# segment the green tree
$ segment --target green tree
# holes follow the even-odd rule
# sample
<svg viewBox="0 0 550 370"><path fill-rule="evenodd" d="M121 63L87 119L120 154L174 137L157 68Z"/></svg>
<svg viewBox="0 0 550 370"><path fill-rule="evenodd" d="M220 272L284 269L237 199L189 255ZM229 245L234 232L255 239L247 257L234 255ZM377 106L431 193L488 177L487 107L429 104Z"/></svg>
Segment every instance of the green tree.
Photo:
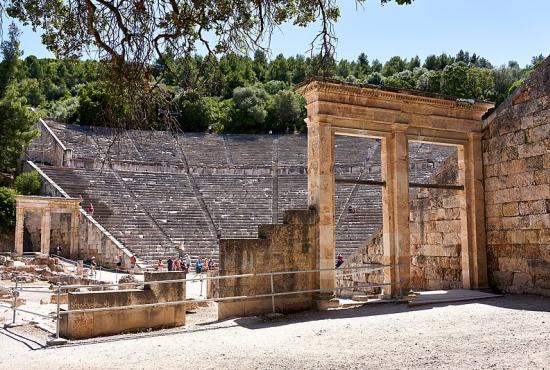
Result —
<svg viewBox="0 0 550 370"><path fill-rule="evenodd" d="M262 82L266 81L268 77L268 60L266 54L263 50L256 50L254 54L253 63L253 69L257 79Z"/></svg>
<svg viewBox="0 0 550 370"><path fill-rule="evenodd" d="M353 73L357 78L362 79L366 78L370 73L371 72L371 68L369 63L368 56L364 53L362 53L358 56L357 61ZM345 76L341 76L343 77L347 77L347 75Z"/></svg>
<svg viewBox="0 0 550 370"><path fill-rule="evenodd" d="M382 75L386 77L391 76L402 71L406 69L407 65L407 61L398 56L394 56L391 58L385 63L381 71Z"/></svg>
<svg viewBox="0 0 550 370"><path fill-rule="evenodd" d="M366 80L366 81L368 84L379 85L384 85L384 81L385 79L383 75L378 72L373 72Z"/></svg>
<svg viewBox="0 0 550 370"><path fill-rule="evenodd" d="M267 107L269 99L269 96L265 90L260 85L253 85L255 86L239 87L234 90L233 99L236 109L234 112L229 130L233 132L239 131L244 132L259 132L267 116Z"/></svg>
<svg viewBox="0 0 550 370"><path fill-rule="evenodd" d="M12 86L8 87L5 97L0 100L0 146L3 150L0 150L0 172L10 174L14 174L18 169L18 162L25 149L38 132L32 129L32 127L38 118L36 114L32 112L27 108L25 99L19 96L16 89Z"/></svg>
<svg viewBox="0 0 550 370"><path fill-rule="evenodd" d="M5 187L0 187L0 230L5 232L9 232L13 230L15 226L16 216L16 194L15 190Z"/></svg>
<svg viewBox="0 0 550 370"><path fill-rule="evenodd" d="M0 98L4 95L8 86L16 77L19 63L19 59L22 55L22 52L20 48L20 37L21 33L17 26L12 22L8 28L8 36L7 40L1 42L0 47L3 58L3 60L0 66Z"/></svg>
<svg viewBox="0 0 550 370"><path fill-rule="evenodd" d="M37 79L31 78L26 78L14 83L14 87L18 90L20 95L26 98L27 103L33 107L37 107L45 102L45 98L43 94L39 83Z"/></svg>
<svg viewBox="0 0 550 370"><path fill-rule="evenodd" d="M41 191L42 181L40 175L35 170L30 172L25 172L16 177L14 184L14 186L18 193L22 195L39 195Z"/></svg>
<svg viewBox="0 0 550 370"><path fill-rule="evenodd" d="M445 67L442 74L441 81L441 90L442 94L459 97L466 98L473 98L472 96L468 96L468 87L465 83L468 79L468 66L463 62L457 62L452 64Z"/></svg>
<svg viewBox="0 0 550 370"><path fill-rule="evenodd" d="M305 112L305 101L303 97L294 90L281 90L276 93L270 101L268 109L268 117L266 121L265 128L267 130L271 130L274 132L284 132L297 131L301 132L305 130L305 124L304 119L306 115Z"/></svg>
<svg viewBox="0 0 550 370"><path fill-rule="evenodd" d="M272 80L276 80L280 81L287 82L291 81L291 76L288 65L287 61L283 54L279 54L270 64L269 69L269 78Z"/></svg>
<svg viewBox="0 0 550 370"><path fill-rule="evenodd" d="M442 71L436 70L428 70L424 69L425 72L419 76L415 88L418 90L424 91L432 93L441 93L441 79Z"/></svg>

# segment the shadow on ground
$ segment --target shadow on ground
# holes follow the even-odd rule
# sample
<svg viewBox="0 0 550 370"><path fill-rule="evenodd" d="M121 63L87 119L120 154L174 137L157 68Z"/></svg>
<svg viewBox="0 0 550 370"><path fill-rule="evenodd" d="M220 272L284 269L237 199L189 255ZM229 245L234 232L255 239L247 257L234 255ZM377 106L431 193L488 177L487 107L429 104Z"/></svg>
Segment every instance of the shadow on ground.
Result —
<svg viewBox="0 0 550 370"><path fill-rule="evenodd" d="M270 320L264 317L248 317L232 319L221 321L207 321L190 326L142 332L81 340L71 341L64 346L79 346L118 341L174 335L186 333L219 330L240 326L252 330L288 325L297 323L327 320L344 320L350 318L398 314L432 309L440 307L476 304L488 305L505 309L529 311L550 312L550 297L522 295L507 295L502 297L453 303L444 303L410 307L405 303L377 303L344 309L335 309L323 311L309 311L286 315L274 320ZM9 329L1 329L0 334L25 344L30 350L49 349L56 347L44 347L41 340L31 335L22 334Z"/></svg>

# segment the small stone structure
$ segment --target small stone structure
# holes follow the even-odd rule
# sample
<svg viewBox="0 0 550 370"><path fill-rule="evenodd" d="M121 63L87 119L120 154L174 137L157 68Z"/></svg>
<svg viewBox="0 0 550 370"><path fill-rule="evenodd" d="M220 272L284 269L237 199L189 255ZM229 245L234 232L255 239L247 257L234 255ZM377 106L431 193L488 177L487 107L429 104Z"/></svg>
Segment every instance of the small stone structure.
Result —
<svg viewBox="0 0 550 370"><path fill-rule="evenodd" d="M40 237L40 254L50 254L50 242L52 214L66 213L70 215L70 236L69 255L77 255L79 222L79 214L80 200L72 198L62 198L18 195L16 198L16 218L15 241L15 255L23 255L23 245L25 214L27 212L38 212L41 214Z"/></svg>
<svg viewBox="0 0 550 370"><path fill-rule="evenodd" d="M165 306L111 310L85 313L69 313L61 316L60 329L60 336L69 339L81 339L143 330L151 328L155 329L181 326L185 325L186 313L186 303L179 303ZM68 297L68 310L74 310L147 304L183 301L186 296L186 289L185 282L174 282L176 283L146 284L143 289L132 289L86 292L69 292ZM144 282L185 279L184 272L145 272Z"/></svg>
<svg viewBox="0 0 550 370"><path fill-rule="evenodd" d="M310 210L285 211L283 225L260 225L258 239L220 239L220 275L230 275L301 270L312 270L316 268L317 254L317 233L318 219L316 211ZM254 276L219 280L219 297L251 296L271 293L271 276ZM231 317L258 315L272 312L272 297L263 297L219 302L218 307L218 319L222 320ZM275 293L303 291L319 289L319 272L273 275L273 287ZM275 296L275 312L286 313L310 309L315 306L316 292Z"/></svg>
<svg viewBox="0 0 550 370"><path fill-rule="evenodd" d="M68 197L16 196L16 219L15 248L13 252L17 255L22 255L24 251L23 240L25 233L32 240L31 244L39 244L41 249L32 251L47 255L54 252L57 246L63 246L62 256L71 259L88 259L95 256L98 264L110 268L115 268L119 256L123 257L121 269L128 269L130 265L130 260L132 253L115 239L99 224L88 214L80 208L80 200Z"/></svg>
<svg viewBox="0 0 550 370"><path fill-rule="evenodd" d="M465 288L487 288L487 272L485 243L482 156L481 150L482 116L495 105L489 103L447 98L418 92L372 86L359 86L331 80L316 79L303 83L298 89L304 96L307 102L308 148L308 203L319 211L319 268L326 270L320 274L320 288L330 291L336 288L336 272L327 270L332 269L336 257L335 222L336 204L335 199L336 183L334 167L335 159L335 135L377 138L381 141L382 194L383 222L383 264L388 266L384 272L384 295L397 296L396 284L405 295L410 287L409 167L409 141L416 141L455 146L458 153L459 182L462 186L460 204L462 281Z"/></svg>

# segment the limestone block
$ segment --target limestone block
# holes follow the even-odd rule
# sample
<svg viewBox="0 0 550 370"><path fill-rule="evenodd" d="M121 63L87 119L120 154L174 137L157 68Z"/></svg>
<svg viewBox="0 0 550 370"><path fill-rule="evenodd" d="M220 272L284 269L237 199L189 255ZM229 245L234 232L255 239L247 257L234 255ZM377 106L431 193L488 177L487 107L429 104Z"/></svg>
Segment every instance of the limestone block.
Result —
<svg viewBox="0 0 550 370"><path fill-rule="evenodd" d="M441 244L443 240L443 234L440 232L436 233L428 233L426 236L426 242L429 244Z"/></svg>
<svg viewBox="0 0 550 370"><path fill-rule="evenodd" d="M529 272L529 268L526 259L522 258L508 257L501 257L498 259L499 263L499 271L525 272Z"/></svg>
<svg viewBox="0 0 550 370"><path fill-rule="evenodd" d="M516 216L519 214L518 203L516 202L510 202L508 203L503 203L502 206L502 212L503 216Z"/></svg>
<svg viewBox="0 0 550 370"><path fill-rule="evenodd" d="M530 274L522 272L515 272L513 276L512 286L513 285L517 287L523 287L533 285L532 278Z"/></svg>
<svg viewBox="0 0 550 370"><path fill-rule="evenodd" d="M461 244L461 235L457 233L446 233L444 234L443 235L443 239L442 243L446 246L459 245Z"/></svg>
<svg viewBox="0 0 550 370"><path fill-rule="evenodd" d="M461 259L458 257L452 257L448 259L449 261L449 267L452 269L458 270L461 269Z"/></svg>
<svg viewBox="0 0 550 370"><path fill-rule="evenodd" d="M501 288L512 285L512 283L514 272L510 271L493 271L493 280L498 287Z"/></svg>

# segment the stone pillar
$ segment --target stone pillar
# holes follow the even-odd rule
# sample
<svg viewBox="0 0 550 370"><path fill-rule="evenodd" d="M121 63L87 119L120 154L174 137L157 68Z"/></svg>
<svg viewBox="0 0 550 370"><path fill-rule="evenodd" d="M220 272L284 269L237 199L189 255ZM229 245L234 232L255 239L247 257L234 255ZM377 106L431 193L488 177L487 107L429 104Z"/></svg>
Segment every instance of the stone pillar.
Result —
<svg viewBox="0 0 550 370"><path fill-rule="evenodd" d="M51 219L51 214L49 209L45 209L42 213L41 228L41 254L49 254L50 250L50 241Z"/></svg>
<svg viewBox="0 0 550 370"><path fill-rule="evenodd" d="M389 297L407 293L409 289L410 273L410 240L409 217L409 186L408 143L404 128L399 126L395 128L390 136L382 139L382 178L385 183L382 199L383 209L383 237L384 265L391 265L400 264L399 268L395 267L387 267L384 271L384 283L399 283L401 284L384 287L384 295Z"/></svg>
<svg viewBox="0 0 550 370"><path fill-rule="evenodd" d="M71 213L70 246L69 254L69 258L76 259L79 255L79 219L80 213L78 208Z"/></svg>
<svg viewBox="0 0 550 370"><path fill-rule="evenodd" d="M460 215L461 221L461 241L462 247L461 251L463 287L469 289L479 289L488 287L487 272L486 240L485 227L484 200L481 137L483 133L470 133L468 144L458 147L459 181L464 185L464 189L461 193Z"/></svg>
<svg viewBox="0 0 550 370"><path fill-rule="evenodd" d="M19 256L23 254L23 246L24 230L25 214L25 210L21 207L16 207L16 216L15 239L15 251L14 249L15 254Z"/></svg>
<svg viewBox="0 0 550 370"><path fill-rule="evenodd" d="M323 122L311 121L308 124L308 203L317 209L319 216L318 243L319 247L318 256L318 268L323 269L334 269L336 256L335 249L335 190L334 167L334 135L329 124ZM320 295L320 307L328 307L332 306L331 300L334 296L334 290L336 286L336 271L320 271L319 280L320 289L328 289Z"/></svg>

